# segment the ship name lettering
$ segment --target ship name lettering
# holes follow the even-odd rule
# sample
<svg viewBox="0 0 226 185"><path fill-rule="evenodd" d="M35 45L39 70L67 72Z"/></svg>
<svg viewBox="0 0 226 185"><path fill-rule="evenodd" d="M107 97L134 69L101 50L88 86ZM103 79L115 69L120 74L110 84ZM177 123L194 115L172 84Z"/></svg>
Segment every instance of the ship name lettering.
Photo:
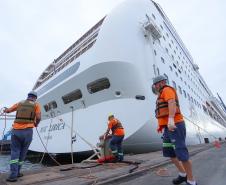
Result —
<svg viewBox="0 0 226 185"><path fill-rule="evenodd" d="M46 130L48 127L49 126L44 126L46 127L42 127L40 130L40 133L46 132Z"/></svg>
<svg viewBox="0 0 226 185"><path fill-rule="evenodd" d="M49 132L56 131L57 130L61 130L65 128L65 123L63 122L64 123L60 122L62 123L58 123L51 125L50 124Z"/></svg>

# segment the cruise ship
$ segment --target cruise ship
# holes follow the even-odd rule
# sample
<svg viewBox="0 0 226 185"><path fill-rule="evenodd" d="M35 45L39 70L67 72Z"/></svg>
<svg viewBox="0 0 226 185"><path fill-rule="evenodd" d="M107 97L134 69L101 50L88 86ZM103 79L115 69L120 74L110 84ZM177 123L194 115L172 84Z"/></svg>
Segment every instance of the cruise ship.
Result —
<svg viewBox="0 0 226 185"><path fill-rule="evenodd" d="M187 144L192 145L226 139L226 113L224 104L220 99L214 96L199 72L199 68L159 4L151 0L126 0L104 17L49 65L41 74L33 88L38 94L38 101L42 107L42 118L29 150L39 152L46 152L45 147L49 153L59 154L87 152L91 150L99 140L99 136L107 130L107 119L110 112L123 123L126 133L123 145L125 152L139 153L153 151L161 148L161 134L157 134L157 121L155 117L155 102L157 97L152 91L152 79L159 74L164 75L168 78L169 85L176 88L187 129ZM41 139L45 146L41 143Z"/></svg>

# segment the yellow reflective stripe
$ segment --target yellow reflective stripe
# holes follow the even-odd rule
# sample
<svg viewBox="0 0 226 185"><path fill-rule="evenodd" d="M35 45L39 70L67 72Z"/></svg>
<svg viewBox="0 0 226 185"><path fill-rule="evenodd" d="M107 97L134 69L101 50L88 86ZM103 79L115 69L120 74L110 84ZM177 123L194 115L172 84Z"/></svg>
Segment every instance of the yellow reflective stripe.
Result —
<svg viewBox="0 0 226 185"><path fill-rule="evenodd" d="M123 153L118 153L118 155L123 155Z"/></svg>
<svg viewBox="0 0 226 185"><path fill-rule="evenodd" d="M16 160L10 160L9 164L10 162L10 164L14 164L19 162L19 159L14 159Z"/></svg>
<svg viewBox="0 0 226 185"><path fill-rule="evenodd" d="M112 153L117 153L117 150L113 150L115 151L112 151Z"/></svg>

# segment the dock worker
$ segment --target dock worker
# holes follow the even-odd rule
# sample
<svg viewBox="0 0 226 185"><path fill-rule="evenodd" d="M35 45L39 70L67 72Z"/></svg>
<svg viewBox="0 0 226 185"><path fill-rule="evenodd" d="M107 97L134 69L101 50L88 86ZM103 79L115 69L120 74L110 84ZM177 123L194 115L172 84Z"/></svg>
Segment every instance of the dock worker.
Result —
<svg viewBox="0 0 226 185"><path fill-rule="evenodd" d="M183 116L180 110L179 102L177 94L175 89L167 84L167 78L163 75L159 75L153 79L153 84L152 88L158 96L156 103L156 108L155 113L158 120L158 132L163 132L163 157L170 157L172 162L177 168L179 173L177 178L173 179L173 184L180 184L185 182L189 185L197 185L197 184L193 177L192 170L192 165L189 159L189 155L188 150L185 143L186 134L186 130L185 123L183 119Z"/></svg>
<svg viewBox="0 0 226 185"><path fill-rule="evenodd" d="M10 174L8 178L6 180L10 182L16 182L18 177L22 177L23 175L20 171L21 168L26 156L29 147L32 140L33 133L33 129L31 128L37 127L41 119L41 115L40 106L38 102L36 102L37 97L37 93L34 91L32 91L28 93L27 99L15 104L11 107L4 110L5 113L10 113L16 111L16 116L13 125L12 133L11 138L11 151L10 170Z"/></svg>
<svg viewBox="0 0 226 185"><path fill-rule="evenodd" d="M122 143L124 138L125 132L121 122L117 119L115 118L113 114L110 114L108 117L108 127L106 133L104 134L104 138L105 138L109 135L110 129L112 133L112 137L110 141L110 148L117 162L118 161L123 161L124 155L123 156Z"/></svg>

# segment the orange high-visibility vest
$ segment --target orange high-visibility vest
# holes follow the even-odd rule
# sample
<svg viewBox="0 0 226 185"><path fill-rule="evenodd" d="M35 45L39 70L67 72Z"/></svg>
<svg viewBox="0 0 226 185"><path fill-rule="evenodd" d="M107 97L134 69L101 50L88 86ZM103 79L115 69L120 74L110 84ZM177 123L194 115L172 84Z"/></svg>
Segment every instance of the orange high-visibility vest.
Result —
<svg viewBox="0 0 226 185"><path fill-rule="evenodd" d="M161 89L158 97L156 103L156 107L155 114L156 118L168 117L169 115L169 113L168 102L164 100L163 96L162 98L162 93L164 88L167 87L171 88L175 93L176 100L175 98L176 106L176 111L175 115L177 114L181 114L178 98L176 91L173 87L167 85L165 86Z"/></svg>
<svg viewBox="0 0 226 185"><path fill-rule="evenodd" d="M116 119L115 120L116 124L113 125L111 129L113 134L114 136L116 131L118 129L124 129L120 121Z"/></svg>

